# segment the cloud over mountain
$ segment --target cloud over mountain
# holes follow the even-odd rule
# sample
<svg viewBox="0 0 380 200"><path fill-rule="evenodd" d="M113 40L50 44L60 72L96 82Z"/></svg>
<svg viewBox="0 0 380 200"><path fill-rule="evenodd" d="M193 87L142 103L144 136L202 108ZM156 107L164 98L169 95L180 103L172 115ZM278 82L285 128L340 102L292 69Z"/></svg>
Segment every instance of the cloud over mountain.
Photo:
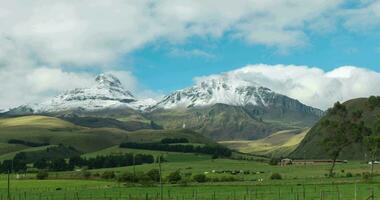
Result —
<svg viewBox="0 0 380 200"><path fill-rule="evenodd" d="M341 22L343 28L352 31L367 25L373 29L379 26L379 1L362 1L357 7L348 9L343 6L347 0L313 0L305 2L304 0L205 0L201 1L187 0L178 1L172 0L153 1L149 0L122 0L104 1L100 0L64 1L55 2L40 0L28 1L14 0L2 2L0 9L0 85L0 109L34 101L40 101L51 95L72 87L84 87L90 84L95 73L108 71L123 76L121 80L130 91L137 90L144 94L153 94L148 90L142 91L137 79L126 66L119 67L120 62L128 55L153 43L182 44L192 38L218 39L224 37L232 41L237 40L252 45L259 45L282 51L292 48L304 47L309 44L310 34L322 29L331 29ZM331 100L319 105L311 99L327 95L315 91L313 84L302 83L308 86L285 86L293 89L284 90L312 105L326 107ZM187 57L197 56L211 59L214 55L198 49L187 51L178 49L171 54ZM344 99L351 95L356 96L369 93L365 90L352 93L343 90L340 94L326 92L328 96ZM315 72L340 88L344 78L329 78L325 72ZM327 84L321 79L317 79L315 84ZM271 80L273 85L284 83ZM290 84L301 84L296 81L290 81ZM299 95L299 91L306 94Z"/></svg>
<svg viewBox="0 0 380 200"><path fill-rule="evenodd" d="M337 101L345 101L353 98L366 97L373 95L380 95L380 89L377 85L380 81L380 73L357 67L351 66L343 66L327 72L315 67L288 65L271 65L260 64L256 65L249 65L242 68L221 74L194 78L196 82L201 82L205 80L221 76L235 83L239 81L249 82L253 84L258 84L269 88L276 92L280 93L299 100L308 105L323 109L329 108Z"/></svg>

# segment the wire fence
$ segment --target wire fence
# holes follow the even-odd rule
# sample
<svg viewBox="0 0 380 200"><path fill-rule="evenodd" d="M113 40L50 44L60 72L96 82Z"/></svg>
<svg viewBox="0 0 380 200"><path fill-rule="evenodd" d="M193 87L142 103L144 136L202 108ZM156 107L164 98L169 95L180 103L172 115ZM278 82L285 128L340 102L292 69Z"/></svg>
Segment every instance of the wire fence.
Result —
<svg viewBox="0 0 380 200"><path fill-rule="evenodd" d="M354 184L336 185L333 184L329 185L317 185L279 186L212 186L214 187L204 186L172 187L165 188L161 199L176 200L215 200L219 199L234 200L355 200L378 199L377 194L380 190L380 184ZM80 189L72 188L47 188L40 187L36 188L30 188L26 190L20 190L16 189L11 191L11 195L8 199L7 191L2 188L0 190L0 200L93 200L120 200L124 199L131 200L160 200L161 198L159 187L139 187L91 188Z"/></svg>

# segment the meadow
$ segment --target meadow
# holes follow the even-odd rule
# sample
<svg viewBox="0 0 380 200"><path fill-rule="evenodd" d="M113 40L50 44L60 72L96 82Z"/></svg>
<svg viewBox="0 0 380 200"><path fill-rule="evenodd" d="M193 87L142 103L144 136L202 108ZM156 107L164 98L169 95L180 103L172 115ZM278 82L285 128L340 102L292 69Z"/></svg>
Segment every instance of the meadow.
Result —
<svg viewBox="0 0 380 200"><path fill-rule="evenodd" d="M163 188L163 199L260 199L265 200L282 199L286 200L319 199L331 200L340 199L365 199L370 198L372 194L377 198L380 194L380 177L375 177L372 181L362 179L362 173L369 171L369 165L361 162L351 162L337 166L335 178L329 178L325 176L329 167L327 164L313 165L273 166L262 162L225 159L211 159L204 155L189 154L184 157L178 153L168 153L169 162L162 164L162 171L164 179L171 171L180 170L185 181L175 184L164 183ZM11 179L11 189L12 199L18 200L25 199L130 199L160 199L160 185L156 183L142 184L138 183L134 184L121 182L114 180L105 180L99 177L81 178L79 170L75 172L50 172L48 180L36 180L33 173L26 174L25 176L12 174ZM133 172L134 166L129 167L89 170L92 174L112 171L119 175L126 171ZM0 199L6 199L7 191L7 176L3 174L0 178ZM151 169L158 169L158 163L135 166L136 172L145 172ZM194 174L205 174L210 180L204 183L196 183L190 179ZM240 174L232 175L228 173L217 173L213 170L243 170L250 171L250 174ZM235 181L212 181L215 177L233 176ZM282 175L282 180L271 180L270 177L274 172ZM380 174L380 167L375 166L375 172ZM347 174L353 175L348 178Z"/></svg>

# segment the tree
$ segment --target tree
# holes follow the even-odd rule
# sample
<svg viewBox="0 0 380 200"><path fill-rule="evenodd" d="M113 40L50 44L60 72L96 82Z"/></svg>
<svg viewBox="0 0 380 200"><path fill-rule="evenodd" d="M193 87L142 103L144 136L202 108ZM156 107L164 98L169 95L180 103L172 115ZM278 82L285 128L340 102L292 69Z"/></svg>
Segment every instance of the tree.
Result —
<svg viewBox="0 0 380 200"><path fill-rule="evenodd" d="M175 183L179 182L182 178L182 177L179 170L172 172L168 175L167 179L168 177L168 182L171 183Z"/></svg>
<svg viewBox="0 0 380 200"><path fill-rule="evenodd" d="M207 177L203 174L198 174L193 176L193 180L199 183L203 183L207 181Z"/></svg>
<svg viewBox="0 0 380 200"><path fill-rule="evenodd" d="M371 162L371 177L373 177L373 174L374 166L376 158L376 154L379 152L380 148L380 136L378 136L373 135L365 137L364 142L365 145L369 154Z"/></svg>
<svg viewBox="0 0 380 200"><path fill-rule="evenodd" d="M46 159L42 158L43 159L40 159L36 161L33 163L33 167L37 168L38 169L46 169L48 167L48 163Z"/></svg>
<svg viewBox="0 0 380 200"><path fill-rule="evenodd" d="M281 174L277 173L273 173L270 177L271 180L281 180L282 178Z"/></svg>
<svg viewBox="0 0 380 200"><path fill-rule="evenodd" d="M151 170L147 172L147 176L149 176L152 181L158 182L160 178L160 174L158 169L151 169Z"/></svg>
<svg viewBox="0 0 380 200"><path fill-rule="evenodd" d="M46 179L48 176L49 175L48 172L47 172L43 170L42 170L38 172L36 176L37 179L42 180Z"/></svg>
<svg viewBox="0 0 380 200"><path fill-rule="evenodd" d="M363 137L370 135L370 130L364 126L364 123L354 118L350 118L349 114L345 105L341 104L337 102L332 109L329 110L330 117L335 120L326 120L322 121L321 125L325 136L322 142L322 145L329 156L332 160L332 164L329 171L329 175L331 178L334 174L334 170L336 162L342 150L354 143L362 141Z"/></svg>

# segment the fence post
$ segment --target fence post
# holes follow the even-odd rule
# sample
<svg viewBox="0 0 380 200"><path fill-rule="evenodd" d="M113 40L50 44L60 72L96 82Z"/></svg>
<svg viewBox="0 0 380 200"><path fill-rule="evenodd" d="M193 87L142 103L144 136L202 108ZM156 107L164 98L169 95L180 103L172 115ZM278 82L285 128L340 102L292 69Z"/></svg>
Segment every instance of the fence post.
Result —
<svg viewBox="0 0 380 200"><path fill-rule="evenodd" d="M357 183L355 181L355 192L354 197L355 195L355 200L357 200Z"/></svg>

